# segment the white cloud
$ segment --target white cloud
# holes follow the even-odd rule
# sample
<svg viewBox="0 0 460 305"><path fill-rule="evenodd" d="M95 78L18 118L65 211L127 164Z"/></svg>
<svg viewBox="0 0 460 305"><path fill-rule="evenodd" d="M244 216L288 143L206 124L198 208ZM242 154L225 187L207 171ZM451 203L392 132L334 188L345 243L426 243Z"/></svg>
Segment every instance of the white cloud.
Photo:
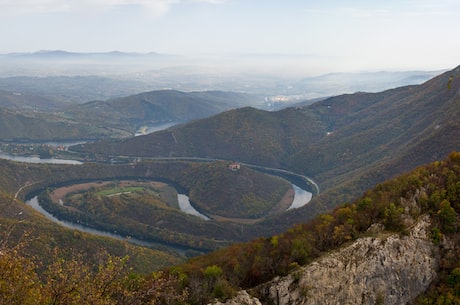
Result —
<svg viewBox="0 0 460 305"><path fill-rule="evenodd" d="M76 11L83 12L87 12L103 10L118 6L127 5L131 5L144 6L160 13L167 12L171 5L178 1L172 0L92 0L72 0L68 1L62 0L0 0L0 10L4 13L17 14L15 15L23 14L46 13L69 12Z"/></svg>
<svg viewBox="0 0 460 305"><path fill-rule="evenodd" d="M228 2L228 0L189 0L188 2L202 3L217 4L222 4L226 2Z"/></svg>
<svg viewBox="0 0 460 305"><path fill-rule="evenodd" d="M0 15L17 15L43 13L77 12L97 12L111 9L116 7L125 6L138 6L146 9L155 16L160 16L166 14L175 5L182 3L197 3L220 4L227 2L229 0L66 0L0 0Z"/></svg>
<svg viewBox="0 0 460 305"><path fill-rule="evenodd" d="M169 12L172 6L180 2L179 0L110 0L111 3L106 6L110 7L128 5L136 6L140 6L148 10L152 15L156 17L161 16ZM108 2L110 1L99 0L102 2Z"/></svg>
<svg viewBox="0 0 460 305"><path fill-rule="evenodd" d="M355 18L378 18L387 17L391 15L391 11L387 9L382 9L378 8L372 9L368 9L348 8L344 8L340 10L345 14Z"/></svg>
<svg viewBox="0 0 460 305"><path fill-rule="evenodd" d="M35 13L47 12L68 11L70 8L70 4L63 1L51 0L41 0L37 1L29 0L0 0L0 10L2 14L10 14L17 15Z"/></svg>

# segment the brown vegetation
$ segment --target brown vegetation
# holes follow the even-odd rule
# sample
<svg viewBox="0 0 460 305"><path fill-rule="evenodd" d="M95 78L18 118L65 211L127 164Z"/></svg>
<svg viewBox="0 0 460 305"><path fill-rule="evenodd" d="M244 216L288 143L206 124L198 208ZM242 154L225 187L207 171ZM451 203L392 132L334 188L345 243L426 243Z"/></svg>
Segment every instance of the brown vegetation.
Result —
<svg viewBox="0 0 460 305"><path fill-rule="evenodd" d="M411 225L410 219L414 219L424 214L429 214L433 220L431 229L432 241L437 243L445 236L455 243L454 248L459 248L460 178L460 153L452 153L447 160L435 163L381 184L365 193L360 199L335 209L331 213L320 215L311 222L294 227L286 232L269 238L260 238L249 243L235 245L201 257L194 258L185 264L146 276L128 274L123 266L125 260L104 255L97 264L86 265L78 254L69 257L63 256L59 250L53 254L50 264L39 266L21 253L20 248L2 246L0 277L0 290L4 299L11 304L33 304L36 299L42 304L205 304L214 298L224 299L233 295L238 287L251 288L278 275L283 275L311 261L323 253L366 234L373 234L367 230L374 224L384 225L385 230L405 234L406 228ZM427 294L418 299L419 304L455 304L459 302L458 275L460 266L457 255L448 249L440 249L443 262L439 280ZM18 301L16 293L20 288L23 292ZM45 272L38 272L39 268Z"/></svg>

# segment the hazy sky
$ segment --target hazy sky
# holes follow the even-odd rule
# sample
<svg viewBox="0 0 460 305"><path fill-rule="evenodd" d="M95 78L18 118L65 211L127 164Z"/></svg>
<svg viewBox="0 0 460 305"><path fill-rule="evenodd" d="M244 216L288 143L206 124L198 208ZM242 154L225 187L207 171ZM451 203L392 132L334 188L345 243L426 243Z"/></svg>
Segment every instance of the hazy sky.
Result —
<svg viewBox="0 0 460 305"><path fill-rule="evenodd" d="M33 52L39 50L64 50L78 52L101 52L115 50L131 52L152 52L182 54L244 54L291 55L301 61L307 59L312 66L330 65L339 70L439 69L452 68L460 64L460 1L454 0L299 0L0 0L0 53L21 52Z"/></svg>

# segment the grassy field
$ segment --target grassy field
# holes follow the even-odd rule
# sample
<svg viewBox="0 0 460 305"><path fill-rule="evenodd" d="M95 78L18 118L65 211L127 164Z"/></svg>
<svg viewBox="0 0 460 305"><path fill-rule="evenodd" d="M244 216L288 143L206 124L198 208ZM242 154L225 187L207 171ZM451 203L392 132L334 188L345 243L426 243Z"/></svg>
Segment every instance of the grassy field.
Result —
<svg viewBox="0 0 460 305"><path fill-rule="evenodd" d="M119 194L129 193L139 191L144 191L145 189L144 187L140 186L133 186L131 187L116 187L108 189L105 189L100 191L95 194L97 196L106 196L104 197L113 196Z"/></svg>

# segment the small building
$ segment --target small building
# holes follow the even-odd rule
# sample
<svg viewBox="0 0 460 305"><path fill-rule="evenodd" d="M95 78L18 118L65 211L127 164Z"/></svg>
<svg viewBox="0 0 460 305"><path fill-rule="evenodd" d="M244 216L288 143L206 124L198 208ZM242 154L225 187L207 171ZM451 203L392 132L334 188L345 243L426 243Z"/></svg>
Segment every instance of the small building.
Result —
<svg viewBox="0 0 460 305"><path fill-rule="evenodd" d="M230 164L229 164L228 168L233 171L236 171L240 169L240 164L235 162L234 162Z"/></svg>

